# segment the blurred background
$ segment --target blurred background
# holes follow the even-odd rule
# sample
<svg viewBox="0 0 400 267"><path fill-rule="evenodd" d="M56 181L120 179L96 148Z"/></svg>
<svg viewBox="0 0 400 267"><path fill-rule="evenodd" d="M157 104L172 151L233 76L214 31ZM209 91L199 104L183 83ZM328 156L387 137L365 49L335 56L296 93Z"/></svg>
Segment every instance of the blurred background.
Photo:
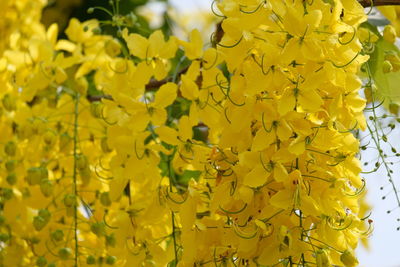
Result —
<svg viewBox="0 0 400 267"><path fill-rule="evenodd" d="M185 40L192 29L197 28L201 31L206 45L210 45L210 35L214 30L218 19L211 11L211 0L160 0L156 1L140 0L120 0L119 10L113 12L126 15L133 11L131 18L135 26L131 31L138 32L143 35L149 35L152 30L161 28L166 35L173 34ZM361 267L400 267L400 251L399 247L400 241L400 210L396 204L392 185L388 183L384 170L382 168L376 172L363 176L367 183L367 200L372 208L370 217L373 221L374 230L369 240L368 247L360 245L357 251ZM84 21L95 17L101 21L111 21L111 16L105 11L99 9L112 10L108 0L52 0L45 9L42 20L47 26L55 22L59 24L60 29L64 29L72 16ZM364 163L376 162L376 156L373 149L362 151L361 158ZM400 163L393 166L396 187L400 186L398 175L400 171ZM102 31L109 34L116 35L116 27L104 25ZM395 129L391 134L391 140L400 140L400 131ZM374 10L370 19L382 19L380 13ZM89 15L87 9L94 6L100 7ZM361 137L367 137L367 133L362 133Z"/></svg>

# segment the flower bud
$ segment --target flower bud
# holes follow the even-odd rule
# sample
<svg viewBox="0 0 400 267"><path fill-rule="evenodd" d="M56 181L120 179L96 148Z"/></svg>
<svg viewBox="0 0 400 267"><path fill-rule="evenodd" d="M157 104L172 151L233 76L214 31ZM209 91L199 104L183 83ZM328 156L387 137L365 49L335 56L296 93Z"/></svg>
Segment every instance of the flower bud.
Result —
<svg viewBox="0 0 400 267"><path fill-rule="evenodd" d="M48 177L48 172L47 168L43 167L32 167L28 169L27 178L26 176L28 184L31 185L36 185L40 184L43 179L47 179Z"/></svg>
<svg viewBox="0 0 400 267"><path fill-rule="evenodd" d="M81 170L85 169L88 165L88 160L86 156L82 154L78 154L80 155L76 155L76 167L80 170Z"/></svg>
<svg viewBox="0 0 400 267"><path fill-rule="evenodd" d="M64 234L62 230L58 229L56 230L51 233L51 237L54 241L58 242L63 240L64 236Z"/></svg>
<svg viewBox="0 0 400 267"><path fill-rule="evenodd" d="M14 195L14 193L12 189L8 188L3 188L2 193L2 197L3 195L4 200L10 200Z"/></svg>
<svg viewBox="0 0 400 267"><path fill-rule="evenodd" d="M3 107L9 112L17 110L16 109L16 99L12 96L9 94L5 94L2 100Z"/></svg>
<svg viewBox="0 0 400 267"><path fill-rule="evenodd" d="M113 234L106 236L106 245L108 246L115 247L116 245L116 239L114 234Z"/></svg>
<svg viewBox="0 0 400 267"><path fill-rule="evenodd" d="M390 43L394 43L396 39L396 32L395 28L391 25L386 25L383 32L383 36L384 40L385 40Z"/></svg>
<svg viewBox="0 0 400 267"><path fill-rule="evenodd" d="M96 259L93 255L89 255L88 257L87 255L86 262L88 265L92 265L96 264Z"/></svg>
<svg viewBox="0 0 400 267"><path fill-rule="evenodd" d="M15 185L17 181L17 178L15 173L11 173L7 175L6 179L7 183L11 185Z"/></svg>
<svg viewBox="0 0 400 267"><path fill-rule="evenodd" d="M71 207L76 206L77 202L76 197L74 194L66 194L63 201L65 206L67 207Z"/></svg>
<svg viewBox="0 0 400 267"><path fill-rule="evenodd" d="M43 256L39 256L41 257L38 257L36 261L36 265L40 267L43 267L47 265L47 259Z"/></svg>
<svg viewBox="0 0 400 267"><path fill-rule="evenodd" d="M5 153L9 156L14 156L16 155L17 147L16 143L14 141L10 141L6 143L4 149Z"/></svg>
<svg viewBox="0 0 400 267"><path fill-rule="evenodd" d="M112 204L109 194L109 192L102 192L100 195L100 201L102 205L106 206L110 206Z"/></svg>
<svg viewBox="0 0 400 267"><path fill-rule="evenodd" d="M8 173L9 172L13 172L15 170L17 163L17 161L15 160L10 160L5 163L5 167Z"/></svg>
<svg viewBox="0 0 400 267"><path fill-rule="evenodd" d="M138 19L136 15L132 12L129 13L129 14L125 16L125 20L127 25L129 26L127 27L134 27Z"/></svg>
<svg viewBox="0 0 400 267"><path fill-rule="evenodd" d="M114 256L107 256L106 259L106 264L110 265L114 265L116 262L116 257Z"/></svg>
<svg viewBox="0 0 400 267"><path fill-rule="evenodd" d="M105 226L104 222L96 222L91 225L91 230L96 236L100 237L106 235Z"/></svg>
<svg viewBox="0 0 400 267"><path fill-rule="evenodd" d="M38 216L42 217L46 222L50 222L49 221L51 217L51 213L46 209L40 209L38 213Z"/></svg>
<svg viewBox="0 0 400 267"><path fill-rule="evenodd" d="M52 195L54 187L52 181L48 180L49 179L45 179L40 182L40 187L42 194L46 197L48 197Z"/></svg>
<svg viewBox="0 0 400 267"><path fill-rule="evenodd" d="M60 248L58 252L58 256L63 260L68 260L72 254L72 250L69 248Z"/></svg>
<svg viewBox="0 0 400 267"><path fill-rule="evenodd" d="M358 261L354 255L352 251L349 250L345 250L340 257L340 259L345 266L346 267L352 267L357 266L359 262Z"/></svg>
<svg viewBox="0 0 400 267"><path fill-rule="evenodd" d="M39 216L35 216L33 219L33 225L36 231L40 231L45 227L47 223L45 219L43 217Z"/></svg>

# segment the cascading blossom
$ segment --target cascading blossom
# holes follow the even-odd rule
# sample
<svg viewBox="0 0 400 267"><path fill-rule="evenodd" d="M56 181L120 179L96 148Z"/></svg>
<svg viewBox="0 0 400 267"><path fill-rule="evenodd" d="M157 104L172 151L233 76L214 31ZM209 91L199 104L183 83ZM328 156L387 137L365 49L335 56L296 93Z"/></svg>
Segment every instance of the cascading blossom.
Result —
<svg viewBox="0 0 400 267"><path fill-rule="evenodd" d="M6 88L0 91L2 102L0 149L1 168L0 263L6 266L89 266L95 265L138 266L342 266L351 267L359 264L353 253L358 241L370 231L362 203L363 180L360 176L359 142L351 130L367 128L363 112L366 101L358 95L362 84L358 75L361 65L368 60L356 30L367 18L357 0L310 1L256 0L220 0L213 3L214 10L222 19L212 47L206 48L198 30L192 31L188 41L166 36L158 30L146 38L121 25L120 39L98 33L99 22L71 20L65 32L68 39L58 39L58 27L53 25L39 34L25 35L22 30L1 41L0 78ZM31 15L39 26L39 17Z"/></svg>

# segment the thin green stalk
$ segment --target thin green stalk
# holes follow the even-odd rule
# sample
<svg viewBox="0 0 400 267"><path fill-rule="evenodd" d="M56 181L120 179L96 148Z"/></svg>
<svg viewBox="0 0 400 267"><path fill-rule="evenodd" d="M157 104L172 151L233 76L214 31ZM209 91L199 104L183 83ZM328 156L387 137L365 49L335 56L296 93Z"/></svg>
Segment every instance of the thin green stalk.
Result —
<svg viewBox="0 0 400 267"><path fill-rule="evenodd" d="M177 244L176 240L175 231L175 216L173 211L171 211L172 217L172 224L173 230L172 234L174 245L175 262L175 266L177 266L178 262Z"/></svg>
<svg viewBox="0 0 400 267"><path fill-rule="evenodd" d="M79 100L80 96L79 93L76 93L75 98L74 122L74 142L73 153L74 157L73 176L73 189L75 197L77 197L78 192L77 187L77 157L78 135L78 127L79 105ZM75 244L74 267L78 267L78 215L77 204L79 203L75 203L74 210L74 238Z"/></svg>

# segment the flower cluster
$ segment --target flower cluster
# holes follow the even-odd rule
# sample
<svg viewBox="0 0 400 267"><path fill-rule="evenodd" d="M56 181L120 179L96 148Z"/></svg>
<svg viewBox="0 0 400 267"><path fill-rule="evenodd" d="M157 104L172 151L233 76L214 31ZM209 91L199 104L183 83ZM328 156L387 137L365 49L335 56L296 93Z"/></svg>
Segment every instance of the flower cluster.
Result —
<svg viewBox="0 0 400 267"><path fill-rule="evenodd" d="M364 183L360 176L361 168L358 158L359 142L351 130L367 128L363 112L366 101L358 95L362 82L357 76L361 65L369 59L364 53L356 28L367 19L363 9L356 0L310 1L221 0L213 2L213 10L222 19L213 38L213 47L206 48L199 31L194 30L187 41L172 37L166 38L160 29L147 38L126 28L120 31L120 39L98 33L99 22L71 20L65 32L68 39L58 39L58 26L52 25L46 31L38 22L39 16L29 17L36 22L26 25L29 35L19 28L2 42L4 53L0 55L0 79L5 85L0 94L2 102L0 149L1 168L0 217L1 263L7 266L78 266L106 265L131 266L309 266L356 266L358 262L353 252L359 240L369 232L369 225L360 204Z"/></svg>

